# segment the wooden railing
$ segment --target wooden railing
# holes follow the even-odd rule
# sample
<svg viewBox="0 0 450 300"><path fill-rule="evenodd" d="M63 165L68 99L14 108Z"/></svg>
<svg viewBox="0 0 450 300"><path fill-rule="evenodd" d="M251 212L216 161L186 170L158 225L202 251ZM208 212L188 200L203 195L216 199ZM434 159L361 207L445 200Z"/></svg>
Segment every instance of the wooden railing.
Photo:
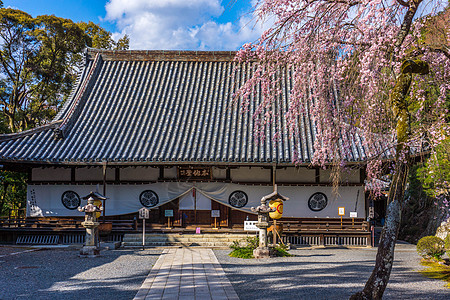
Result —
<svg viewBox="0 0 450 300"><path fill-rule="evenodd" d="M0 228L5 229L29 229L64 230L78 230L76 229L84 230L84 227L81 225L82 219L48 218L25 218L23 219L0 219ZM112 230L136 230L136 220L127 220L107 219L106 222L108 223L112 223Z"/></svg>
<svg viewBox="0 0 450 300"><path fill-rule="evenodd" d="M290 220L281 220L276 222L279 224L283 224L283 232L296 232L319 231L354 231L369 232L370 228L369 223L363 219L359 218L352 219L346 218L341 219L339 218L304 218L306 219Z"/></svg>

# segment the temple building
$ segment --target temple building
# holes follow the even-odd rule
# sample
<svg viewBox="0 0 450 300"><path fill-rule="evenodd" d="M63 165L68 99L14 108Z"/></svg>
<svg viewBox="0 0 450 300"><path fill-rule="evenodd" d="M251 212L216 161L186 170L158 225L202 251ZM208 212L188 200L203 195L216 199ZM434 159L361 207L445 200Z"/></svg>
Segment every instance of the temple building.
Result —
<svg viewBox="0 0 450 300"><path fill-rule="evenodd" d="M350 168L342 173L342 183L337 194L332 193L331 170L311 166L315 133L314 123L307 111L300 117L298 134L290 136L284 116L288 109L289 94L292 84L287 73L282 75L282 94L275 113L280 117L265 128L267 138L263 140L255 137L256 121L253 117L257 104L263 101L257 90L246 111L233 102L233 95L251 73L251 63L238 63L234 61L235 52L159 51L118 51L86 49L84 66L81 70L72 94L51 123L28 131L0 136L0 161L4 169L29 172L27 211L29 217L81 217L77 209L82 203L82 197L93 191L104 193L107 198L104 210L106 216L134 216L142 206L150 209L150 224L165 224L169 210L174 227L197 226L211 226L216 221L223 227L242 226L244 220L254 220L255 216L249 208L259 206L261 198L273 191L273 184L277 184L279 192L290 199L284 205L284 218L339 218L339 207L345 207L345 218L349 218L352 211L359 218L366 218L369 211L364 189L364 170L365 152L360 139L356 136L348 163ZM278 139L271 138L277 129L283 132ZM299 163L293 164L294 153L298 153Z"/></svg>

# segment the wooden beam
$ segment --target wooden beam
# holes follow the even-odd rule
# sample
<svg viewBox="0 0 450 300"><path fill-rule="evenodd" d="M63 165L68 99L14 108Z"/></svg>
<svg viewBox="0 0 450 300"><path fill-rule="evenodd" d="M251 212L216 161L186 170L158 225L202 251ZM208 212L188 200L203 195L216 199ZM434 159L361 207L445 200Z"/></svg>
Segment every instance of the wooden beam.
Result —
<svg viewBox="0 0 450 300"><path fill-rule="evenodd" d="M76 173L75 175L76 169L75 167L71 167L71 183L75 183L76 179Z"/></svg>
<svg viewBox="0 0 450 300"><path fill-rule="evenodd" d="M115 169L115 183L118 184L120 183L120 168L118 167L116 168Z"/></svg>

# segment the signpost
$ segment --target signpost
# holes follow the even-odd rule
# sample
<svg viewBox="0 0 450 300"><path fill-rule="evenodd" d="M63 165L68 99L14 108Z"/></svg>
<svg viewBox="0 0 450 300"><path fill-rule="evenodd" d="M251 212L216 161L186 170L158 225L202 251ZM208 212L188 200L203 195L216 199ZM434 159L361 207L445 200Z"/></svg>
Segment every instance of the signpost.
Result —
<svg viewBox="0 0 450 300"><path fill-rule="evenodd" d="M343 216L345 216L345 207L338 207L338 215L340 216L341 220L341 229L343 228L342 219Z"/></svg>
<svg viewBox="0 0 450 300"><path fill-rule="evenodd" d="M145 220L148 219L149 219L149 211L148 209L143 207L139 211L139 218L143 220L143 228L142 241L142 245L144 251L145 249Z"/></svg>
<svg viewBox="0 0 450 300"><path fill-rule="evenodd" d="M354 218L357 218L357 212L350 212L350 216L352 219L352 228L354 228Z"/></svg>
<svg viewBox="0 0 450 300"><path fill-rule="evenodd" d="M217 218L220 217L220 210L211 210L211 217L215 218L214 219L214 228L212 229L218 229L217 226Z"/></svg>
<svg viewBox="0 0 450 300"><path fill-rule="evenodd" d="M170 218L173 217L173 210L165 210L165 217L169 218L168 219L168 222L167 229L171 229Z"/></svg>

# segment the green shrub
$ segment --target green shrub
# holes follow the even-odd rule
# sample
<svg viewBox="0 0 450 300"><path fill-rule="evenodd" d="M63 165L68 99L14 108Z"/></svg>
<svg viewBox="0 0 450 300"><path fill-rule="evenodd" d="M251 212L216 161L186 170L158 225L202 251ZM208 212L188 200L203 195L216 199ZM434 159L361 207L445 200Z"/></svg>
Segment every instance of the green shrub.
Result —
<svg viewBox="0 0 450 300"><path fill-rule="evenodd" d="M419 255L426 259L434 258L439 260L445 252L444 242L441 238L434 236L427 236L420 239L417 244L417 251Z"/></svg>
<svg viewBox="0 0 450 300"><path fill-rule="evenodd" d="M450 266L445 265L438 263L440 262L426 261L422 261L421 263L422 265L428 267L422 270L419 270L419 273L429 278L431 278L443 280L447 282L446 286L450 289Z"/></svg>
<svg viewBox="0 0 450 300"><path fill-rule="evenodd" d="M228 256L247 259L254 258L253 254L253 250L255 250L259 245L259 237L247 237L244 243L240 241L233 241L233 244L229 247L234 250ZM292 255L287 252L288 248L286 245L277 245L273 250L273 255L279 257L288 257ZM242 244L246 244L243 247Z"/></svg>
<svg viewBox="0 0 450 300"><path fill-rule="evenodd" d="M446 239L445 237L445 242L444 244L446 252L447 250L447 255L450 259L450 234L447 234Z"/></svg>
<svg viewBox="0 0 450 300"><path fill-rule="evenodd" d="M231 257L235 257L239 258L248 259L254 258L253 253L253 249L246 247L241 247L243 248L235 249L228 255Z"/></svg>
<svg viewBox="0 0 450 300"><path fill-rule="evenodd" d="M234 250L229 254L229 256L234 257L247 259L254 258L253 254L253 250L257 248L259 244L259 237L255 236L256 237L247 237L245 241L245 246L241 246L241 242L239 241L233 241L233 244L229 247Z"/></svg>
<svg viewBox="0 0 450 300"><path fill-rule="evenodd" d="M281 257L290 257L293 256L286 251L288 251L288 247L286 245L282 244L281 245L277 245L273 250L274 250L274 256Z"/></svg>

